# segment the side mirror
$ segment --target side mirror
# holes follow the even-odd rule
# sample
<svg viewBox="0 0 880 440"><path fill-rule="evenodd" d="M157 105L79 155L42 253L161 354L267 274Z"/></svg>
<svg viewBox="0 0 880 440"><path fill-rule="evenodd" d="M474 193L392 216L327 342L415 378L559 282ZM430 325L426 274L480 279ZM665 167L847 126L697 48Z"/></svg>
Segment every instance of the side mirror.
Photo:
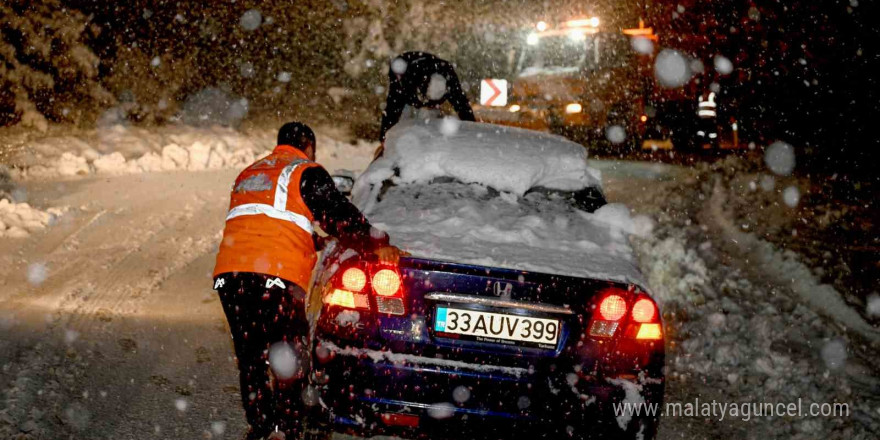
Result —
<svg viewBox="0 0 880 440"><path fill-rule="evenodd" d="M345 195L350 195L354 185L354 180L352 177L343 175L333 175L332 178L336 187L338 191Z"/></svg>

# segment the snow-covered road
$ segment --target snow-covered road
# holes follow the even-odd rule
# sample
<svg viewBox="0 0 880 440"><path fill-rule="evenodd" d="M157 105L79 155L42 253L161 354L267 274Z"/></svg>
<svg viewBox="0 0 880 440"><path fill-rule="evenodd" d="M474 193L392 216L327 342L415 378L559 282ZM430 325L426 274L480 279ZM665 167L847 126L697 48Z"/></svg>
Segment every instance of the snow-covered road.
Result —
<svg viewBox="0 0 880 440"><path fill-rule="evenodd" d="M239 438L245 426L239 401L236 370L223 312L211 289L210 276L234 170L178 171L79 178L75 180L31 180L24 182L32 206L69 208L55 224L24 239L0 239L0 438L102 438L125 439L164 438ZM752 264L753 249L745 249L727 235L717 216L718 195L693 170L666 165L609 161L594 163L603 173L609 200L622 202L658 220L654 237L636 242L642 268L662 302L670 328L668 401L712 400L742 402L838 401L850 403L849 418L755 418L748 422L708 417L665 417L661 422L660 438L876 438L880 433L880 382L876 370L877 349L874 329L823 310L809 300L810 279L794 286L768 262ZM373 152L367 144L361 146L365 158Z"/></svg>

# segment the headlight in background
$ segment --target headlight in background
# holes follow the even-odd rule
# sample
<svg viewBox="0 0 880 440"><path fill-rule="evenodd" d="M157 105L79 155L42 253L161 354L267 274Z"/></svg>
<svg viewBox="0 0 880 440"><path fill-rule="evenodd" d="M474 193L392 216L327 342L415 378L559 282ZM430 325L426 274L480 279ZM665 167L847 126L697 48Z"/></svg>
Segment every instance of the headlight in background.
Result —
<svg viewBox="0 0 880 440"><path fill-rule="evenodd" d="M566 105L565 109L565 113L568 114L574 114L581 113L583 109L581 104L577 103L570 103Z"/></svg>
<svg viewBox="0 0 880 440"><path fill-rule="evenodd" d="M540 37L535 33L530 33L527 37L526 41L528 45L533 46L537 45L539 43Z"/></svg>
<svg viewBox="0 0 880 440"><path fill-rule="evenodd" d="M509 106L508 110L510 111L508 112L514 113L519 112L521 109L520 105L516 104L512 104L514 105Z"/></svg>
<svg viewBox="0 0 880 440"><path fill-rule="evenodd" d="M585 41L586 39L586 34L583 30L577 29L573 29L568 32L568 36L570 40L574 42L578 42Z"/></svg>

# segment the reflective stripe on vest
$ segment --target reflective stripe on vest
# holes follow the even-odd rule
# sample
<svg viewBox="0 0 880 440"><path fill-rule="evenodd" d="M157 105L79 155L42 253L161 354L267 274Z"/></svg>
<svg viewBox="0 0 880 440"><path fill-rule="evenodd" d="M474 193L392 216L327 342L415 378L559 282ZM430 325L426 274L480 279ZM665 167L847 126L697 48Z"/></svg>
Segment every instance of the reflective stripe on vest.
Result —
<svg viewBox="0 0 880 440"><path fill-rule="evenodd" d="M716 106L715 98L716 96L714 92L711 92L705 101L702 96L698 97L698 108L710 108L714 109Z"/></svg>
<svg viewBox="0 0 880 440"><path fill-rule="evenodd" d="M259 203L252 203L240 205L230 210L226 218L227 221L240 216L253 215L265 215L271 218L292 222L311 235L315 230L307 217L287 210L288 189L291 175L298 166L304 163L309 163L310 161L302 159L297 159L292 161L284 168L279 176L275 191L274 200L274 205Z"/></svg>
<svg viewBox="0 0 880 440"><path fill-rule="evenodd" d="M698 109L697 113L699 117L704 118L713 118L718 116L716 111L717 105L715 101L715 92L710 92L706 101L702 96L698 97Z"/></svg>

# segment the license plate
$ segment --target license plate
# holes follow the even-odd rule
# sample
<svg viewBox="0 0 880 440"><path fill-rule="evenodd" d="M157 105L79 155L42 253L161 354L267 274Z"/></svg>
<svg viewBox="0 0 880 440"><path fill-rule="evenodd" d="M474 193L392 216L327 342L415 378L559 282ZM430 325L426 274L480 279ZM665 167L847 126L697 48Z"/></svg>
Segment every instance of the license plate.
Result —
<svg viewBox="0 0 880 440"><path fill-rule="evenodd" d="M556 347L561 330L561 326L558 320L452 308L446 307L437 307L434 329L440 336L449 335L460 335L455 338L510 345L537 346L537 347L551 349Z"/></svg>

